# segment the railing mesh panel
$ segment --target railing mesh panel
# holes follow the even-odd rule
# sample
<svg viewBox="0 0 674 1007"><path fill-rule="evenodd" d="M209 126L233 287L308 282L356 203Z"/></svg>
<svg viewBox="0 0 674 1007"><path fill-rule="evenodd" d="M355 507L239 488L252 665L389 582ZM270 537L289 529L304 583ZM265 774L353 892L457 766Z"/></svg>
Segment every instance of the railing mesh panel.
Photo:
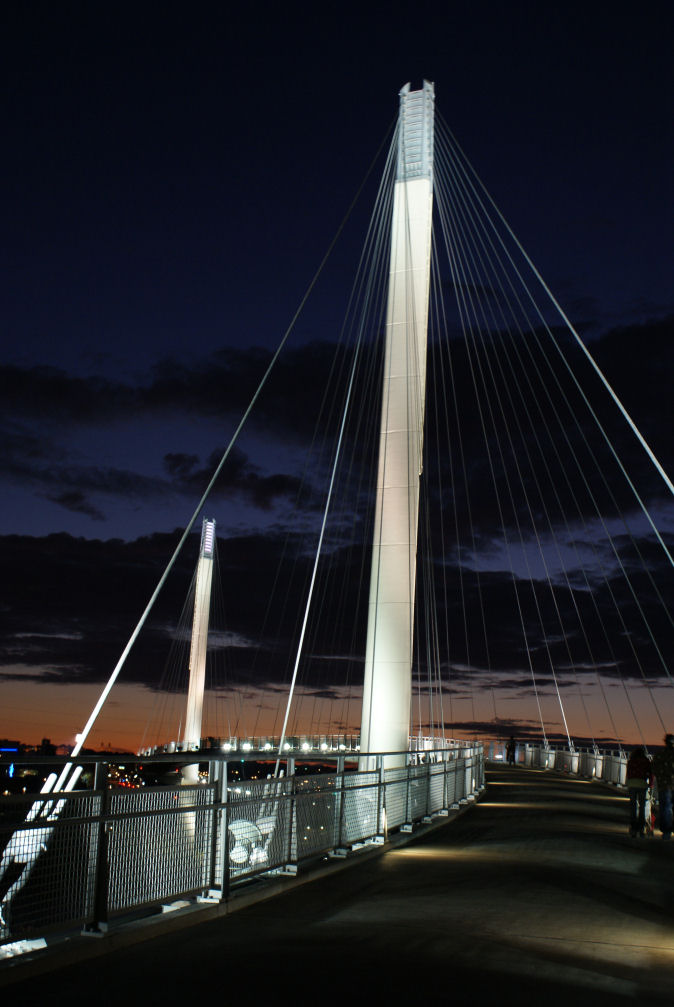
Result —
<svg viewBox="0 0 674 1007"><path fill-rule="evenodd" d="M458 799L456 795L457 788L456 785L456 773L455 771L456 763L452 762L448 767L445 786L445 792L447 807L450 808L455 804Z"/></svg>
<svg viewBox="0 0 674 1007"><path fill-rule="evenodd" d="M295 800L298 860L326 850L336 846L337 806L334 791L300 795Z"/></svg>
<svg viewBox="0 0 674 1007"><path fill-rule="evenodd" d="M298 776L294 777L295 785L295 793L299 794L313 791L325 793L336 786L336 781L337 777L333 774L318 773L310 776Z"/></svg>
<svg viewBox="0 0 674 1007"><path fill-rule="evenodd" d="M430 767L431 773L430 790L429 813L435 813L444 807L444 764L435 764Z"/></svg>
<svg viewBox="0 0 674 1007"><path fill-rule="evenodd" d="M341 833L341 842L346 845L361 841L377 834L378 824L379 772L367 772L348 774L344 778L343 807Z"/></svg>
<svg viewBox="0 0 674 1007"><path fill-rule="evenodd" d="M297 856L294 852L295 838L291 833L292 779L282 779L274 781L256 781L229 789L226 813L229 874L231 880L260 871L280 867ZM217 877L222 877L224 850L220 843Z"/></svg>
<svg viewBox="0 0 674 1007"><path fill-rule="evenodd" d="M478 786L484 787L485 781L485 776L484 759L483 755L478 753L478 755L472 757L477 767L476 777L477 777Z"/></svg>
<svg viewBox="0 0 674 1007"><path fill-rule="evenodd" d="M37 801L18 798L2 804L3 815L0 839L3 849L0 870L2 877L2 915L5 923L0 923L0 940L28 935L43 929L75 922L87 917L91 911L97 853L97 827L94 823L73 820L91 818L99 813L100 797L96 795L63 793L58 800ZM26 820L32 813L34 817L31 822Z"/></svg>
<svg viewBox="0 0 674 1007"><path fill-rule="evenodd" d="M410 768L409 792L408 801L408 822L416 822L420 820L426 815L427 801L427 785L428 771L427 766L423 765Z"/></svg>
<svg viewBox="0 0 674 1007"><path fill-rule="evenodd" d="M466 758L460 758L455 761L454 766L455 786L454 803L458 802L467 797L466 784Z"/></svg>
<svg viewBox="0 0 674 1007"><path fill-rule="evenodd" d="M213 801L213 786L200 786L158 790L142 790L111 794L108 812L111 817L108 839L109 877L108 904L112 912L172 898L207 886L209 878L213 811L203 807Z"/></svg>
<svg viewBox="0 0 674 1007"><path fill-rule="evenodd" d="M385 797L387 817L387 825L389 829L396 828L406 822L407 769L403 768L393 768L385 771L385 780L386 786Z"/></svg>

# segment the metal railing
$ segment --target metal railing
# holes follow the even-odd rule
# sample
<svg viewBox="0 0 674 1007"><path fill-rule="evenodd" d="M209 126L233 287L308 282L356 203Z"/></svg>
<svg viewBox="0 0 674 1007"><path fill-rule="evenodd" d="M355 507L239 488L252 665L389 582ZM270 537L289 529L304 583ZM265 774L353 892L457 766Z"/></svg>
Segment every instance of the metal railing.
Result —
<svg viewBox="0 0 674 1007"><path fill-rule="evenodd" d="M0 796L0 946L55 930L81 929L100 934L118 917L187 898L227 899L231 887L260 874L296 873L301 864L321 855L343 856L362 845L383 843L390 830L407 830L472 800L485 785L482 746L460 746L438 750L373 756L377 768L360 771L353 756L303 758L297 769L293 757L285 760L285 775L277 779L245 779L254 769L262 776L270 767L256 757L200 751L200 783L181 785L179 766L194 763L195 753L160 757L124 757L124 772L107 756L87 756L79 786L88 780L91 788L53 795L6 792ZM64 760L14 756L16 781L27 766L46 776L63 768ZM148 773L172 772L173 782L166 786L147 785Z"/></svg>
<svg viewBox="0 0 674 1007"><path fill-rule="evenodd" d="M623 752L615 750L601 750L593 748L580 748L573 751L566 747L543 746L538 744L518 743L515 752L515 763L535 768L551 769L587 778L593 778L620 786L625 786L628 755ZM490 743L486 756L487 760L506 761L506 743Z"/></svg>

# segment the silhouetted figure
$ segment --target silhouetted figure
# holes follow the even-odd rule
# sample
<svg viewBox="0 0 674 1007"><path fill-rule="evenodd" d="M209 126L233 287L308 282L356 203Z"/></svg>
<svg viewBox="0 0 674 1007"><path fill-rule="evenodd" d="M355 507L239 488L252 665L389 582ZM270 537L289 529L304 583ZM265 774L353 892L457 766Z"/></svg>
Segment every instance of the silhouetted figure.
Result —
<svg viewBox="0 0 674 1007"><path fill-rule="evenodd" d="M668 734L664 737L665 746L653 756L653 767L657 781L659 808L659 822L663 839L667 840L671 839L672 831L672 787L674 775L674 735Z"/></svg>
<svg viewBox="0 0 674 1007"><path fill-rule="evenodd" d="M515 760L516 746L515 741L512 735L506 745L506 757L508 765L515 765Z"/></svg>
<svg viewBox="0 0 674 1007"><path fill-rule="evenodd" d="M630 837L643 836L645 828L645 816L647 792L652 783L653 778L651 761L648 757L643 747L639 746L631 754L627 764L626 779L630 804Z"/></svg>

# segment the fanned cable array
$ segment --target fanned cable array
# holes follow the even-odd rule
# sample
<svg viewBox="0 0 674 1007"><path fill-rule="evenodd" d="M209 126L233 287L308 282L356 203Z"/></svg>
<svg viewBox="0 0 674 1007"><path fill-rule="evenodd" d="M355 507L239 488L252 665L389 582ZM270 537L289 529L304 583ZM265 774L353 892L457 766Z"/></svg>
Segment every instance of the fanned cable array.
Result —
<svg viewBox="0 0 674 1007"><path fill-rule="evenodd" d="M413 734L492 736L512 733L567 744L655 740L657 732L671 727L674 647L672 535L656 519L671 503L673 485L635 423L477 177L442 119L435 122L434 209L423 466L420 499L411 730ZM203 733L221 737L341 734L358 731L373 525L392 206L398 138L394 132L343 321L333 332L334 311L313 345L324 388L308 387L315 424L297 485L294 507L263 540L278 562L268 583L255 569L255 536L242 556L220 551L230 625L216 618L211 633L216 652L229 655L229 699L225 701L225 675L209 674L216 712L208 708ZM292 376L291 332L326 263L326 255L267 369L98 705L103 701L250 414L284 398L276 383ZM180 731L179 712L167 713L187 658L176 649L159 690L166 705L150 743ZM236 624L236 592L253 584L258 600L256 619ZM297 444L307 435L298 424ZM246 646L232 645L236 634Z"/></svg>
<svg viewBox="0 0 674 1007"><path fill-rule="evenodd" d="M436 133L434 279L431 310L430 417L435 429L435 473L442 510L432 554L450 549L453 590L448 586L445 557L441 579L444 610L456 609L447 638L446 667L464 684L490 695L497 725L496 696L523 695L527 679L542 736L599 740L593 723L602 722L602 736L644 738L643 724L664 726L671 704L669 665L672 660L671 555L631 471L644 470L642 455L654 463L647 491L668 498L670 483L619 400L480 183L459 146L441 121ZM660 547L660 561L644 554L643 541ZM518 715L503 716L504 729ZM498 684L508 675L510 690Z"/></svg>
<svg viewBox="0 0 674 1007"><path fill-rule="evenodd" d="M435 220L429 324L428 399L420 516L412 732L420 734L518 734L571 746L657 736L672 712L671 550L645 499L669 497L669 480L638 429L484 189L444 123L437 130L434 176ZM327 448L333 466L311 591L305 592L302 640L293 652L293 683L304 687L286 726L295 734L354 728L358 714L353 687L363 647L363 618L349 606L355 597L363 605L372 514L372 470L376 463L373 432L378 420L378 382L369 369L356 398L358 368L380 359L390 199L380 195L378 208L384 219L372 224L357 284L371 296L351 299L352 317L341 332L354 334L349 392L335 398L355 415L342 417L339 449ZM339 659L350 665L348 700L335 719L338 690L334 676ZM360 553L357 578L349 579L341 562L346 553ZM352 647L345 647L345 627L357 627ZM359 339L369 332L378 342L366 350Z"/></svg>

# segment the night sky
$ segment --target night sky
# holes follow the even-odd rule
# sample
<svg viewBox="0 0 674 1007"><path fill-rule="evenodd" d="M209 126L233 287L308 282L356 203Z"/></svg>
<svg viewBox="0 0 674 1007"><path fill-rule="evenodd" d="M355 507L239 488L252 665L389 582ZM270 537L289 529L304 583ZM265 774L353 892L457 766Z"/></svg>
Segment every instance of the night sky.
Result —
<svg viewBox="0 0 674 1007"><path fill-rule="evenodd" d="M674 16L666 3L642 4L627 16L610 5L494 3L415 5L403 13L345 5L259 5L248 12L219 5L126 5L15 3L2 12L3 103L1 440L0 583L3 632L0 644L0 737L71 743L122 649L216 462L397 114L399 88L434 80L437 109L670 473L674 470L672 402L674 84L671 58ZM252 654L268 592L279 568L289 571L291 599L309 569L303 545L288 559L288 534L315 527L316 501L306 494L299 517L295 509L306 452L375 193L381 158L295 331L274 380L226 469L209 512L218 519L224 602L221 642L234 694L228 727L271 732L273 715L249 713L259 705L275 707L288 662L270 646L262 657ZM456 692L451 721L456 733L523 733L533 725L502 602L503 567L493 545L475 562L498 615L489 676L481 684L479 642L472 647L474 676L464 676L466 656L454 659ZM172 693L162 670L199 543L194 539L91 742L138 746L149 712ZM330 638L334 660L350 666L348 687L309 670L303 700L339 699L338 727L357 726L351 629ZM610 422L638 472L668 544L674 544L674 508L618 421ZM672 573L642 527L639 536L651 572L672 612ZM350 553L335 561L356 594L359 564ZM648 741L659 742L660 726L637 698ZM660 612L657 619L668 661L674 654L672 630ZM671 689L657 688L664 718L674 725ZM291 637L290 616L280 613L275 640ZM632 722L616 712L624 740L635 740ZM617 626L614 655L631 672ZM484 543L491 517L476 516ZM597 738L613 736L600 714Z"/></svg>

